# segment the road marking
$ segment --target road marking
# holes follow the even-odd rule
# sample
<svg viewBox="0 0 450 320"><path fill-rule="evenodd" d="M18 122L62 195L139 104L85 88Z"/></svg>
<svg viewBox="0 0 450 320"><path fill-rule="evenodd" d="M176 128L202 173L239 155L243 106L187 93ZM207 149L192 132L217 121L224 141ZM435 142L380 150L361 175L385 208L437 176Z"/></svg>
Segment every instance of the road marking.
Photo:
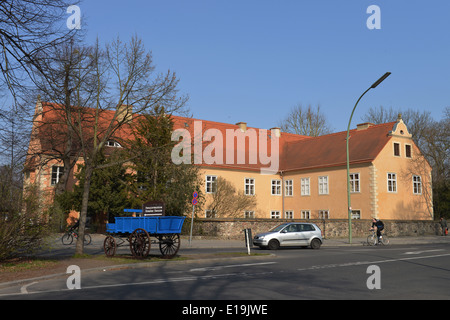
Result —
<svg viewBox="0 0 450 320"><path fill-rule="evenodd" d="M225 268L240 267L256 266L265 265L275 264L278 262L262 262L260 263L255 263L243 264L231 265L219 266L211 267L195 268L188 270L191 272L205 271L218 270Z"/></svg>
<svg viewBox="0 0 450 320"><path fill-rule="evenodd" d="M355 266L371 264L377 264L390 262L394 262L412 260L423 259L432 258L436 258L446 256L450 256L450 253L446 254L434 255L429 256L413 257L401 258L395 259L391 259L375 261L369 261L353 262L338 264L321 265L304 268L296 269L299 271L314 270L331 268L344 267L351 266Z"/></svg>
<svg viewBox="0 0 450 320"><path fill-rule="evenodd" d="M78 292L82 290L121 287L131 286L148 285L165 283L180 282L184 282L202 280L213 280L222 278L233 277L247 277L267 275L273 274L273 272L269 272L249 273L242 272L240 273L235 273L221 274L198 276L190 276L173 278L163 279L157 279L149 281L141 282L110 284L90 286L84 286L79 290L70 290L66 288L60 289L47 290L30 292L31 293L25 292L28 294L38 294L56 292L63 292L74 291ZM26 287L34 283L31 283L21 288L21 293L0 294L0 297L5 296L15 296L24 294L23 290L24 288L26 292Z"/></svg>
<svg viewBox="0 0 450 320"><path fill-rule="evenodd" d="M406 252L402 254L413 255L420 254L422 253L429 252L444 251L444 249L435 249L431 250L417 251Z"/></svg>
<svg viewBox="0 0 450 320"><path fill-rule="evenodd" d="M21 294L28 294L27 288L32 285L37 283L39 282L33 282L28 284L27 284L23 286L22 286L20 290Z"/></svg>

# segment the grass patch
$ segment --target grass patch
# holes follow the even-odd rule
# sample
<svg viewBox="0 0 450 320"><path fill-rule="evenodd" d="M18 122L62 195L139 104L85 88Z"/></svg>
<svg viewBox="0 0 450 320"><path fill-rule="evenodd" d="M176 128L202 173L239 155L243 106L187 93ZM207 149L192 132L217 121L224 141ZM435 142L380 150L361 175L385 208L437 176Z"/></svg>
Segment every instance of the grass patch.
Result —
<svg viewBox="0 0 450 320"><path fill-rule="evenodd" d="M15 258L17 259L12 259L4 261L0 263L0 272L20 272L38 269L47 268L56 265L58 262L55 260L44 259L24 258Z"/></svg>

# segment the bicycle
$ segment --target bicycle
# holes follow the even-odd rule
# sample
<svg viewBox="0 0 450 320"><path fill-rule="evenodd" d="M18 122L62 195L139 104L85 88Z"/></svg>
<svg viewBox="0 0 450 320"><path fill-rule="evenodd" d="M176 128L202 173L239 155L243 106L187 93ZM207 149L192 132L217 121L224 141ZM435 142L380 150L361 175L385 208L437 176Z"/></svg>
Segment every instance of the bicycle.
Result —
<svg viewBox="0 0 450 320"><path fill-rule="evenodd" d="M61 240L63 245L68 245L72 244L74 238L77 239L78 237L78 232L74 230L67 230L65 234L62 236ZM91 243L92 239L90 235L91 234L85 233L84 238L84 245L88 245Z"/></svg>
<svg viewBox="0 0 450 320"><path fill-rule="evenodd" d="M370 246L379 245L377 244L388 245L390 242L390 240L386 233L382 233L379 241L375 230L371 232L373 233L367 237L367 244Z"/></svg>

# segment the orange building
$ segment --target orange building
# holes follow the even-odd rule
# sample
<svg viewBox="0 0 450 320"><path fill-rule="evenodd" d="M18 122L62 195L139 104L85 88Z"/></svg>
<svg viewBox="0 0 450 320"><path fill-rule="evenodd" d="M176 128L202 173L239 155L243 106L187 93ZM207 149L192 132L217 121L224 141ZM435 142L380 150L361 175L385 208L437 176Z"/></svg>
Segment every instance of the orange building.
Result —
<svg viewBox="0 0 450 320"><path fill-rule="evenodd" d="M256 199L256 206L240 214L242 218L331 219L344 219L348 218L346 155L346 131L317 137L310 137L280 132L279 127L268 130L247 127L247 123L230 124L173 116L174 126L173 141L179 142L172 151L172 159L175 163L192 162L200 167L200 174L204 184L205 202L200 217L212 217L220 215L207 209L214 192L214 183L220 176L230 182L238 191ZM431 184L431 168L413 141L400 115L397 121L378 125L365 123L350 131L349 147L350 161L350 176L352 211L354 219L366 219L429 220L433 219ZM33 161L29 159L25 177L25 184L34 183L50 199L60 171L64 170L57 158L46 161ZM34 126L30 147L30 154L43 146ZM38 114L46 111L46 104L38 104L36 119L45 122ZM117 141L129 135L129 126L126 130L117 133ZM114 140L108 148L120 147Z"/></svg>

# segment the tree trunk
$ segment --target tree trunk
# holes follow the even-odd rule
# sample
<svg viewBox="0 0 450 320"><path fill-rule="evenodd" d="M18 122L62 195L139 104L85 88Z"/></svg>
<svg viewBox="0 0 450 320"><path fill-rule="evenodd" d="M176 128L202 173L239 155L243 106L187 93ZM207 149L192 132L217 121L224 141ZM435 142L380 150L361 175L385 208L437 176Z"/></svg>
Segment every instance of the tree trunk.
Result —
<svg viewBox="0 0 450 320"><path fill-rule="evenodd" d="M87 160L86 164L85 175L85 179L82 198L82 205L80 215L80 220L78 236L75 254L82 255L84 251L84 238L86 222L88 206L90 186L91 182L92 175L94 170L92 162Z"/></svg>

